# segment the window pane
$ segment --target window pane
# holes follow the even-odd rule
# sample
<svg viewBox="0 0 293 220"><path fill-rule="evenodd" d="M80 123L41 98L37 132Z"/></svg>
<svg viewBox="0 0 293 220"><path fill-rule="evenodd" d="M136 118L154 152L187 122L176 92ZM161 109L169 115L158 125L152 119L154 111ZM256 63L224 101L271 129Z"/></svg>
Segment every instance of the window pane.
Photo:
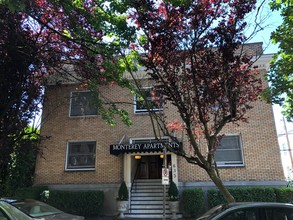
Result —
<svg viewBox="0 0 293 220"><path fill-rule="evenodd" d="M293 219L293 213L292 209L286 208L266 208L265 212L268 220L276 220L274 219L283 220L289 220Z"/></svg>
<svg viewBox="0 0 293 220"><path fill-rule="evenodd" d="M220 219L223 220L229 220L227 219L236 220L255 220L259 219L258 216L258 209L254 208L250 209L251 208L247 209L246 208L242 209L239 209L232 211Z"/></svg>
<svg viewBox="0 0 293 220"><path fill-rule="evenodd" d="M225 136L221 139L220 144L216 150L215 155L215 159L217 163L217 165L233 165L237 164L242 165L243 163L242 152L240 140L240 136L236 135L232 135L234 136Z"/></svg>
<svg viewBox="0 0 293 220"><path fill-rule="evenodd" d="M240 149L239 136L224 136L221 141L220 144L220 148L223 149Z"/></svg>
<svg viewBox="0 0 293 220"><path fill-rule="evenodd" d="M163 106L162 97L161 99L160 91L153 88L143 88L142 91L144 98L145 96L145 100L139 95L135 95L135 112L147 112L148 108L148 107L152 110L161 111Z"/></svg>
<svg viewBox="0 0 293 220"><path fill-rule="evenodd" d="M8 220L8 219L2 211L0 208L0 220Z"/></svg>
<svg viewBox="0 0 293 220"><path fill-rule="evenodd" d="M216 161L242 161L241 152L239 149L238 151L232 150L225 150L217 152L219 150L217 150L215 154L216 158Z"/></svg>
<svg viewBox="0 0 293 220"><path fill-rule="evenodd" d="M68 143L67 167L65 168L70 169L91 169L95 168L96 142L71 142L73 143Z"/></svg>
<svg viewBox="0 0 293 220"><path fill-rule="evenodd" d="M95 101L94 97L91 92L87 91L89 92L72 92L71 99L70 116L75 116L92 115L96 115L97 113L97 109L95 105Z"/></svg>

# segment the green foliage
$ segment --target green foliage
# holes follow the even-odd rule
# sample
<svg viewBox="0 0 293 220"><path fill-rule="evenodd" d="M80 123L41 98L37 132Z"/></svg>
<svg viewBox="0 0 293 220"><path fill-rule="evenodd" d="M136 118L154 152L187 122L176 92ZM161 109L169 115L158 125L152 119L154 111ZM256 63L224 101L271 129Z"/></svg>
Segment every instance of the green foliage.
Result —
<svg viewBox="0 0 293 220"><path fill-rule="evenodd" d="M293 186L293 180L291 178L287 180L287 187L292 188ZM292 169L290 172L292 173Z"/></svg>
<svg viewBox="0 0 293 220"><path fill-rule="evenodd" d="M274 189L275 188L261 187L236 187L234 188L229 188L229 191L233 196L237 202L275 202L276 200L276 195ZM208 193L208 201L209 207L213 207L217 205L225 203L225 201L221 193L217 190L209 190Z"/></svg>
<svg viewBox="0 0 293 220"><path fill-rule="evenodd" d="M286 203L289 202L293 202L293 189L291 188L275 188L276 200L278 202Z"/></svg>
<svg viewBox="0 0 293 220"><path fill-rule="evenodd" d="M20 188L15 191L15 195L17 198L26 199L31 199L42 200L41 197L42 193L46 190L48 190L48 187L46 186L32 186L34 187L30 187Z"/></svg>
<svg viewBox="0 0 293 220"><path fill-rule="evenodd" d="M23 10L25 7L24 1L22 0L0 0L0 5L3 4L4 4L8 7L10 11L14 12L16 11Z"/></svg>
<svg viewBox="0 0 293 220"><path fill-rule="evenodd" d="M26 131L26 128L34 117L36 112L39 110L38 104L41 103L42 78L36 69L41 66L39 56L36 54L38 50L36 44L36 40L30 39L28 35L28 31L24 29L24 25L21 20L23 16L16 12L12 13L6 6L15 11L22 7L24 1L20 0L8 0L1 2L0 7L0 33L1 45L7 45L1 46L0 55L1 59L0 66L1 71L0 78L1 85L0 104L1 102L0 121L0 185L6 194L13 193L16 187L23 187L31 184L32 180L30 172L34 165L30 160L33 156L29 152L31 139L27 137L30 132ZM50 59L46 56L46 61Z"/></svg>
<svg viewBox="0 0 293 220"><path fill-rule="evenodd" d="M179 199L179 193L178 189L176 185L173 181L171 181L168 191L169 200L172 201L178 201Z"/></svg>
<svg viewBox="0 0 293 220"><path fill-rule="evenodd" d="M0 185L2 185L0 194L8 196L13 194L16 189L26 187L32 186L35 167L35 162L38 151L39 141L39 130L32 127L27 127L29 128L25 128L21 135L21 139L17 139L12 143L14 143L13 147L13 151L10 155L9 162L7 168L7 172L6 176L2 180L3 182L0 181Z"/></svg>
<svg viewBox="0 0 293 220"><path fill-rule="evenodd" d="M129 195L127 187L125 182L123 181L120 186L119 189L118 193L118 197L117 199L121 201L127 201L129 197Z"/></svg>
<svg viewBox="0 0 293 220"><path fill-rule="evenodd" d="M213 207L220 204L226 203L225 199L224 198L220 192L219 190L213 189L212 190L208 190L207 195L208 203L209 207Z"/></svg>
<svg viewBox="0 0 293 220"><path fill-rule="evenodd" d="M275 1L277 0L272 0L270 4L272 10L280 11L283 21L281 25L273 32L271 36L272 42L279 45L279 51L274 57L271 63L271 67L267 77L270 84L270 91L273 103L280 104L283 108L283 114L287 117L288 121L293 119L293 67L293 49L292 51L293 43L293 37L292 33L293 29L293 21L292 17L293 11L293 0L283 0Z"/></svg>
<svg viewBox="0 0 293 220"><path fill-rule="evenodd" d="M192 189L187 189L183 190L182 194L182 198L184 210L187 214L189 214L194 217L198 216L199 215L203 212L204 206L204 193L202 189L200 188L196 188Z"/></svg>
<svg viewBox="0 0 293 220"><path fill-rule="evenodd" d="M49 193L49 197L47 201L47 203L61 210L69 213L74 214L85 216L96 216L100 214L103 206L104 200L104 193L101 191L72 191L54 190L50 190Z"/></svg>
<svg viewBox="0 0 293 220"><path fill-rule="evenodd" d="M229 189L229 190L236 200L236 202L276 202L287 203L293 201L293 188L273 188L265 187L267 188L261 187L234 187ZM185 189L182 193L182 200L184 207L184 211L188 214L193 216L197 216L203 213L204 205L204 193L202 189L198 188L192 189ZM226 202L218 189L212 189L207 191L207 196L209 207L211 208L217 205L226 203Z"/></svg>

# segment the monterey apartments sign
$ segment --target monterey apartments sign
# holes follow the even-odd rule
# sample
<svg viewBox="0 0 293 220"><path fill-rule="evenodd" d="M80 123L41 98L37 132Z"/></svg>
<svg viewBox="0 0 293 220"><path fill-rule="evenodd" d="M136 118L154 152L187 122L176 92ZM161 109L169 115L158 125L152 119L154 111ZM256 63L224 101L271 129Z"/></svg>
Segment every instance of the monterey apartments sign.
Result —
<svg viewBox="0 0 293 220"><path fill-rule="evenodd" d="M114 144L110 145L110 154L117 155L121 154L122 153L133 153L152 152L162 152L164 147L165 146L170 149L170 148L174 150L178 150L181 144L182 143L172 142L163 143L161 142L154 142L152 143L145 143L125 144Z"/></svg>

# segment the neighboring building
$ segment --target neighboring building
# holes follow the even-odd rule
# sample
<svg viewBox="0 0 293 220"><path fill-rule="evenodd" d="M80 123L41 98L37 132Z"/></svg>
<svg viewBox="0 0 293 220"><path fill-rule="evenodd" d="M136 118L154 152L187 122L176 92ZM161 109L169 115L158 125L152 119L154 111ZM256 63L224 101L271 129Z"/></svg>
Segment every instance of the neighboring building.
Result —
<svg viewBox="0 0 293 220"><path fill-rule="evenodd" d="M293 180L292 171L293 160L292 143L293 135L292 137L293 131L293 126L292 122L288 122L285 118L281 113L282 108L278 105L274 105L273 107L275 118L278 137L279 147L280 145L281 158L283 166L284 173L286 180L288 180L292 181Z"/></svg>
<svg viewBox="0 0 293 220"><path fill-rule="evenodd" d="M120 122L115 126L108 126L93 106L91 93L69 79L61 84L52 84L46 88L46 98L42 116L44 123L41 129L41 135L51 137L43 142L43 154L37 161L35 175L35 184L45 184L56 189L102 189L105 193L105 201L104 214L115 214L115 200L121 180L125 181L130 188L134 178L141 179L161 179L163 159L161 157L160 145L155 141L151 121L145 108L138 98L125 89L115 86L103 86L100 91L103 97L108 97L111 101L124 102L123 108L128 111L130 117L134 124L129 127ZM254 108L248 112L249 123L242 123L238 126L229 125L223 131L226 135L223 139L216 155L222 179L227 186L281 186L285 184L273 113L272 106L261 101L257 101ZM172 170L171 175L173 180L181 189L189 187L200 187L205 188L214 187L205 171L194 165L189 164L182 158L167 151L167 161ZM153 102L153 108L170 118L178 118L176 111L170 103L164 106L157 102ZM263 55L257 62L258 69L265 73L272 55ZM145 72L141 71L138 74L147 92L153 85L152 81L147 78ZM186 148L186 139L180 134L176 134ZM259 49L261 44L249 44L249 47ZM170 143L173 147L177 145Z"/></svg>

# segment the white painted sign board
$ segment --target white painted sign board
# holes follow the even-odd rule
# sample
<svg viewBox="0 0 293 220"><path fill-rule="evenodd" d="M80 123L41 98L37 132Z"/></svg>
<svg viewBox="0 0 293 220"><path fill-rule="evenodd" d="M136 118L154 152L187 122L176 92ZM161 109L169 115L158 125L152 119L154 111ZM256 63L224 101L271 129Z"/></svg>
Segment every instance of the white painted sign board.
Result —
<svg viewBox="0 0 293 220"><path fill-rule="evenodd" d="M162 184L165 185L169 185L169 169L167 168L162 168Z"/></svg>

